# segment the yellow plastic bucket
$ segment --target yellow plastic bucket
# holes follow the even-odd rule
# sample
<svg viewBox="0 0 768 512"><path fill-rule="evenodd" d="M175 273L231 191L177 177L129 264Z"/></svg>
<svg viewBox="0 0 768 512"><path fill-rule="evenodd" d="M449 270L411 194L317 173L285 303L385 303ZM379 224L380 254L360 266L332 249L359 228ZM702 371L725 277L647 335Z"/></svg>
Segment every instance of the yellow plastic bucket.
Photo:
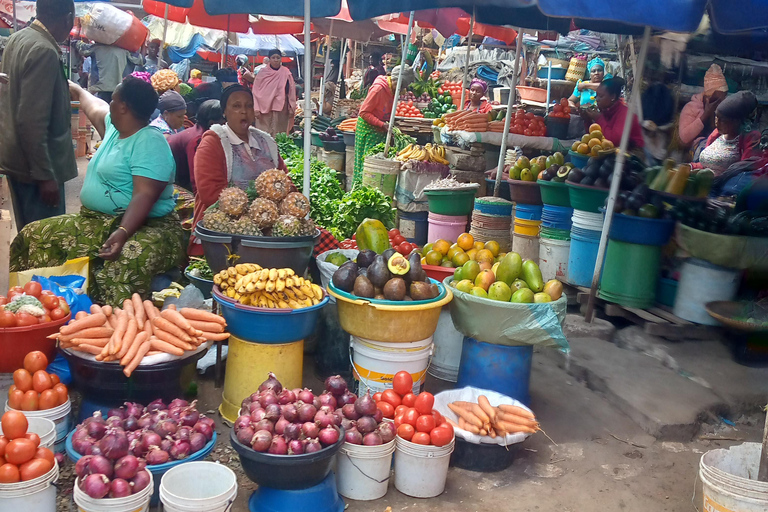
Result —
<svg viewBox="0 0 768 512"><path fill-rule="evenodd" d="M514 219L514 233L523 235L532 236L539 236L540 226L542 221L520 219L516 217Z"/></svg>
<svg viewBox="0 0 768 512"><path fill-rule="evenodd" d="M284 344L263 344L248 342L234 336L230 336L229 341L224 387L222 395L222 402L219 408L221 415L230 422L236 421L243 399L255 392L263 381L267 379L269 372L273 372L284 387L290 389L302 387L304 340Z"/></svg>

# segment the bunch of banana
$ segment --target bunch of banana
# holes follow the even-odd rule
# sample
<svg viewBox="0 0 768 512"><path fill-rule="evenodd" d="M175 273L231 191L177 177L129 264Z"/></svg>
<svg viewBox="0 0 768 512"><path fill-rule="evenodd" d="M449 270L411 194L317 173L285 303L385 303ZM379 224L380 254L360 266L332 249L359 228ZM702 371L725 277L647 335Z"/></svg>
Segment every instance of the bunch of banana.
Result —
<svg viewBox="0 0 768 512"><path fill-rule="evenodd" d="M402 161L414 160L432 162L448 165L448 162L445 158L445 150L443 146L439 145L433 145L430 143L422 147L422 146L410 144L407 146L396 155L395 160Z"/></svg>
<svg viewBox="0 0 768 512"><path fill-rule="evenodd" d="M428 159L430 162L439 163L447 166L449 162L445 158L445 149L442 145L438 145L426 144L425 148L428 155Z"/></svg>
<svg viewBox="0 0 768 512"><path fill-rule="evenodd" d="M245 305L268 308L298 309L315 305L323 299L324 293L321 287L296 275L292 269L286 268L279 269L275 268L265 269L253 264L240 264L214 275L214 283L219 285L227 296Z"/></svg>

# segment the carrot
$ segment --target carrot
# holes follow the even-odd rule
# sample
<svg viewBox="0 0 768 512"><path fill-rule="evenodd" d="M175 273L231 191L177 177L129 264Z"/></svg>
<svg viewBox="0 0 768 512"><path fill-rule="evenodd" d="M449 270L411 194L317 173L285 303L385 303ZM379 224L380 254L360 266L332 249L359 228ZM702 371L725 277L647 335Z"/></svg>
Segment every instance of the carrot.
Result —
<svg viewBox="0 0 768 512"><path fill-rule="evenodd" d="M95 338L110 337L114 330L110 327L99 326L101 327L91 327L81 330L69 335L61 336L60 337L62 340L67 341L76 337L79 338Z"/></svg>
<svg viewBox="0 0 768 512"><path fill-rule="evenodd" d="M135 312L132 300L130 299L125 299L123 302L123 311L127 313L131 316L135 316Z"/></svg>
<svg viewBox="0 0 768 512"><path fill-rule="evenodd" d="M164 352L157 350L151 350L147 352L146 356L150 356L162 354Z"/></svg>
<svg viewBox="0 0 768 512"><path fill-rule="evenodd" d="M206 322L215 322L221 324L222 326L226 326L226 321L221 316L208 312L191 308L183 308L179 311L183 316L189 320L194 320Z"/></svg>
<svg viewBox="0 0 768 512"><path fill-rule="evenodd" d="M76 320L60 328L60 333L64 335L71 334L89 327L101 327L107 319L103 313L99 313L97 314L93 314L79 320Z"/></svg>
<svg viewBox="0 0 768 512"><path fill-rule="evenodd" d="M134 311L138 325L143 326L146 317L146 313L144 309L142 301L138 293L134 293L131 298Z"/></svg>
<svg viewBox="0 0 768 512"><path fill-rule="evenodd" d="M203 336L206 341L222 341L227 339L230 337L230 333L226 332L221 333L217 333L203 332Z"/></svg>
<svg viewBox="0 0 768 512"><path fill-rule="evenodd" d="M80 345L90 345L97 346L101 349L108 343L110 338L106 337L104 338L74 338L68 342L71 345L77 346Z"/></svg>
<svg viewBox="0 0 768 512"><path fill-rule="evenodd" d="M459 428L459 425L455 422L452 420L448 418L445 418L445 419L449 424L455 428Z"/></svg>
<svg viewBox="0 0 768 512"><path fill-rule="evenodd" d="M115 313L107 317L107 324L113 328L114 330L117 326L118 315L119 314Z"/></svg>
<svg viewBox="0 0 768 512"><path fill-rule="evenodd" d="M113 314L113 309L111 305L106 305L102 307L102 312L108 317Z"/></svg>
<svg viewBox="0 0 768 512"><path fill-rule="evenodd" d="M149 336L152 336L154 332L152 324L150 319L146 319L144 323L143 330L148 333Z"/></svg>
<svg viewBox="0 0 768 512"><path fill-rule="evenodd" d="M150 345L149 341L144 341L139 348L133 359L129 363L124 369L123 372L126 376L126 377L130 377L132 373L140 363L143 358L150 349Z"/></svg>
<svg viewBox="0 0 768 512"><path fill-rule="evenodd" d="M498 422L497 424L499 428L509 433L515 433L519 432L528 433L536 433L537 429L530 427L522 425L513 424L505 422Z"/></svg>
<svg viewBox="0 0 768 512"><path fill-rule="evenodd" d="M75 316L75 320L79 320L88 316L88 313L84 311L79 311Z"/></svg>
<svg viewBox="0 0 768 512"><path fill-rule="evenodd" d="M483 422L471 412L464 409L451 403L448 404L449 409L459 416L459 418L463 418L469 425L475 425L478 429L483 426Z"/></svg>
<svg viewBox="0 0 768 512"><path fill-rule="evenodd" d="M71 349L96 355L100 354L102 347L92 345L84 344L71 347Z"/></svg>
<svg viewBox="0 0 768 512"><path fill-rule="evenodd" d="M520 425L532 427L532 428L538 426L538 422L530 419L508 413L501 412L497 418L497 422L503 422Z"/></svg>
<svg viewBox="0 0 768 512"><path fill-rule="evenodd" d="M180 356L184 354L184 350L176 346L156 338L153 338L150 342L151 344L151 348L157 350L174 355Z"/></svg>
<svg viewBox="0 0 768 512"><path fill-rule="evenodd" d="M90 308L89 309L90 314L96 314L101 313L103 312L102 307L97 304L92 304Z"/></svg>
<svg viewBox="0 0 768 512"><path fill-rule="evenodd" d="M158 316L159 316L159 312L152 302L146 299L143 303L147 318L151 320Z"/></svg>
<svg viewBox="0 0 768 512"><path fill-rule="evenodd" d="M152 322L154 330L163 330L185 342L191 342L191 336L176 324L161 316L156 318Z"/></svg>
<svg viewBox="0 0 768 512"><path fill-rule="evenodd" d="M161 329L155 329L154 334L160 340L175 346L183 350L194 350L195 346L182 340L181 339L166 331Z"/></svg>
<svg viewBox="0 0 768 512"><path fill-rule="evenodd" d="M495 422L496 411L491 405L488 399L485 395L480 395L478 398L478 405L489 418L491 422Z"/></svg>
<svg viewBox="0 0 768 512"><path fill-rule="evenodd" d="M480 419L483 425L490 423L490 419L486 413L482 409L478 404L472 404L471 411L474 415Z"/></svg>
<svg viewBox="0 0 768 512"><path fill-rule="evenodd" d="M209 322L194 320L189 320L190 325L194 328L200 331L212 333L219 333L224 332L224 326L217 322Z"/></svg>
<svg viewBox="0 0 768 512"><path fill-rule="evenodd" d="M126 353L123 356L120 361L121 365L125 366L134 358L140 347L143 343L149 339L149 337L145 331L143 331L138 333L136 337Z"/></svg>
<svg viewBox="0 0 768 512"><path fill-rule="evenodd" d="M193 329L188 320L182 315L177 311L173 310L169 308L161 312L161 317L177 325L184 331L190 334L195 334L195 329Z"/></svg>
<svg viewBox="0 0 768 512"><path fill-rule="evenodd" d="M170 304L167 309L169 310L176 311L177 309L176 305L174 304Z"/></svg>
<svg viewBox="0 0 768 512"><path fill-rule="evenodd" d="M524 408L517 406L506 404L502 404L497 407L502 411L510 413L515 415L522 416L526 418L535 420L535 416L531 412Z"/></svg>
<svg viewBox="0 0 768 512"><path fill-rule="evenodd" d="M118 323L112 336L110 343L110 348L108 353L113 355L119 352L122 344L122 339L125 334L129 321L129 316L128 312L124 312L118 316Z"/></svg>
<svg viewBox="0 0 768 512"><path fill-rule="evenodd" d="M492 439L497 437L497 433L495 431L492 427L488 429L488 433Z"/></svg>
<svg viewBox="0 0 768 512"><path fill-rule="evenodd" d="M130 347L135 340L138 330L138 325L137 321L135 317L131 317L128 324L125 335L123 337L121 346L116 355L117 359L122 358L128 351Z"/></svg>

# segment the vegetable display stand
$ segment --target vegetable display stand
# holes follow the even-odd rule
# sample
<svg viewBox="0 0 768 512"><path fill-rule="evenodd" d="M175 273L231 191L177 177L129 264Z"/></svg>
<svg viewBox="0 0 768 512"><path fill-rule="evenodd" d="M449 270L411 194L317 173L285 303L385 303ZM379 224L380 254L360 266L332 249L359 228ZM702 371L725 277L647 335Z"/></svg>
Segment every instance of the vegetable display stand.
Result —
<svg viewBox="0 0 768 512"><path fill-rule="evenodd" d="M508 179L507 181L510 192L511 200L517 203L532 205L542 205L541 186L536 182Z"/></svg>
<svg viewBox="0 0 768 512"><path fill-rule="evenodd" d="M7 511L42 512L57 512L56 500L57 492L56 483L59 477L59 468L58 463L54 461L54 467L46 474L34 479L22 482L7 484L0 484L0 510Z"/></svg>
<svg viewBox="0 0 768 512"><path fill-rule="evenodd" d="M532 345L514 346L508 346L482 342L470 337L464 337L457 383L458 388L469 386L485 389L489 389L513 398L527 405L530 403L529 388L533 349Z"/></svg>
<svg viewBox="0 0 768 512"><path fill-rule="evenodd" d="M363 395L368 389L373 394L381 392L390 387L395 374L400 371L408 371L413 381L413 393L418 394L425 379L433 349L432 336L424 340L411 343L390 343L367 340L352 336L351 347L353 371L355 380L359 381L358 395Z"/></svg>
<svg viewBox="0 0 768 512"><path fill-rule="evenodd" d="M337 456L336 482L340 494L345 497L360 501L376 500L384 496L387 492L393 455L396 443L394 439L388 443L377 446L358 445L347 443L343 444Z"/></svg>
<svg viewBox="0 0 768 512"><path fill-rule="evenodd" d="M0 328L0 368L0 373L11 373L23 366L24 357L31 351L40 351L44 353L49 361L53 361L56 353L56 341L46 337L57 332L60 327L70 321L71 315L67 316L58 320L36 325L16 327L6 327Z"/></svg>
<svg viewBox="0 0 768 512"><path fill-rule="evenodd" d="M146 512L149 510L151 497L155 494L155 489L152 483L153 476L150 471L150 484L140 491L125 497L119 498L106 498L95 499L89 496L81 487L79 477L75 482L73 489L73 498L79 512Z"/></svg>
<svg viewBox="0 0 768 512"><path fill-rule="evenodd" d="M606 198L607 198L610 190L591 186L581 185L568 182L566 184L568 188L571 208L578 210L595 213L599 213L599 209L604 206Z"/></svg>
<svg viewBox="0 0 768 512"><path fill-rule="evenodd" d="M661 265L661 246L628 243L609 239L598 295L601 299L625 306L643 309L652 307L655 303L657 283Z"/></svg>
<svg viewBox="0 0 768 512"><path fill-rule="evenodd" d="M540 186L540 191L543 204L548 205L564 207L571 207L568 187L567 187L566 183L551 181L539 180L537 182Z"/></svg>
<svg viewBox="0 0 768 512"><path fill-rule="evenodd" d="M370 156L365 158L363 172L362 183L363 185L378 189L387 196L394 197L398 174L401 162Z"/></svg>
<svg viewBox="0 0 768 512"><path fill-rule="evenodd" d="M211 462L200 461L187 463L173 468L163 475L158 493L165 512L225 512L230 509L237 496L238 488L236 474L225 465Z"/></svg>
<svg viewBox="0 0 768 512"><path fill-rule="evenodd" d="M301 387L302 383L304 341L301 340L285 344L264 344L245 341L233 335L229 339L229 348L226 365L225 378L222 400L219 410L223 417L233 423L238 418L242 400L254 392L269 372L273 372L286 387L290 389Z"/></svg>
<svg viewBox="0 0 768 512"><path fill-rule="evenodd" d="M429 498L438 496L444 492L450 460L450 456L454 449L455 437L446 445L441 447L413 443L398 436L395 438L396 446L394 468L395 476L394 481L396 489L405 495L420 498Z"/></svg>
<svg viewBox="0 0 768 512"><path fill-rule="evenodd" d="M338 492L334 475L330 473L323 481L307 489L295 490L282 490L261 486L252 494L249 500L249 512L277 512L300 511L325 512L343 512L345 508L345 503Z"/></svg>
<svg viewBox="0 0 768 512"><path fill-rule="evenodd" d="M691 258L683 263L676 297L674 303L673 314L685 320L706 325L719 325L720 323L707 313L705 306L708 302L717 301L729 301L735 298L741 279L741 272L736 270L718 266L702 260Z"/></svg>

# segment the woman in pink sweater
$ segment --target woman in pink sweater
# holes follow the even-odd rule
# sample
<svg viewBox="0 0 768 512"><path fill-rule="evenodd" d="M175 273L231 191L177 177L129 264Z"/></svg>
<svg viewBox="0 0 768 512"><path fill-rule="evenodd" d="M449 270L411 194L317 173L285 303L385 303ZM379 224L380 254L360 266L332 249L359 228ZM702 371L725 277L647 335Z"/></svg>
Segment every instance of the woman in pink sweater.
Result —
<svg viewBox="0 0 768 512"><path fill-rule="evenodd" d="M726 96L728 85L721 69L717 64L712 64L704 76L704 94L697 94L692 97L690 102L685 105L680 114L678 134L679 141L686 147L690 147L695 140L702 137L707 137L715 127L715 112L719 104Z"/></svg>

